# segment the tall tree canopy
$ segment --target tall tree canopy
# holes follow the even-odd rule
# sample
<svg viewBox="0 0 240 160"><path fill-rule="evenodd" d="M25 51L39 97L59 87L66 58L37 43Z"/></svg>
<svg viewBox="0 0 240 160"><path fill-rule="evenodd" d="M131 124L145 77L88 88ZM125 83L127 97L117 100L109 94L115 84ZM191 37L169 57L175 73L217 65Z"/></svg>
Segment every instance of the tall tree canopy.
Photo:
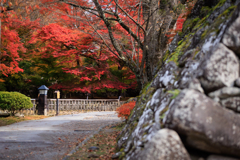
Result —
<svg viewBox="0 0 240 160"><path fill-rule="evenodd" d="M0 53L0 74L3 74L4 76L8 76L8 74L12 74L20 72L23 72L23 69L19 68L18 64L22 59L25 55L26 49L24 45L24 39L26 40L27 36L29 36L32 29L38 26L38 22L36 21L31 21L27 16L26 19L22 19L22 17L16 14L16 12L11 8L12 4L13 3L9 2L3 1L6 3L2 3L1 11L0 15L1 23L1 30Z"/></svg>
<svg viewBox="0 0 240 160"><path fill-rule="evenodd" d="M49 87L53 89L60 89L69 91L92 92L99 90L112 89L122 90L133 88L139 91L145 83L151 81L158 68L159 59L163 56L169 44L178 31L181 31L183 23L190 12L196 0L181 1L177 0L172 1L160 0L114 0L110 1L104 0L43 0L39 1L31 0L4 0L2 4L1 13L1 31L0 74L0 84L8 85L20 80L28 83L21 83L23 89L26 84L33 87L39 83L46 82Z"/></svg>
<svg viewBox="0 0 240 160"><path fill-rule="evenodd" d="M164 35L168 33L170 28L174 29L174 25L182 10L178 8L180 1L174 0L176 1L142 0L114 0L110 1L104 0L94 0L90 1L86 0L43 0L42 2L48 5L49 12L55 12L62 18L61 22L76 29L85 31L97 40L98 46L103 46L104 52L114 56L118 60L119 66L127 66L135 74L138 84L139 90L143 85L144 83L152 79L157 69L155 67L163 53L166 50L168 42L168 38Z"/></svg>

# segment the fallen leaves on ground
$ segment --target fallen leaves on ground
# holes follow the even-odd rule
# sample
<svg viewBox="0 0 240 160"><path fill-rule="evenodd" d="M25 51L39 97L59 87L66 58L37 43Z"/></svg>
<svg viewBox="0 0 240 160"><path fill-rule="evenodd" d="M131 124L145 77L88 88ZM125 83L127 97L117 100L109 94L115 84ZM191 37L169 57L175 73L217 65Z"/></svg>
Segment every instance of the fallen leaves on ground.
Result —
<svg viewBox="0 0 240 160"><path fill-rule="evenodd" d="M48 116L40 115L28 115L30 116L19 117L15 116L5 117L0 117L0 126L4 126L19 122L23 121L32 120L36 120L41 119L48 118Z"/></svg>
<svg viewBox="0 0 240 160"><path fill-rule="evenodd" d="M113 127L112 126L106 127L101 131L93 137L81 147L80 147L78 151L74 153L71 157L68 158L68 160L78 160L76 159L87 160L91 159L98 160L110 160L113 154L115 154L116 150L117 141L116 140L118 135L121 131L122 124L118 124L120 125ZM100 149L95 151L89 150L90 147L94 147L94 146L99 148ZM91 157L95 157L90 155L95 155L96 157L97 158L89 158Z"/></svg>

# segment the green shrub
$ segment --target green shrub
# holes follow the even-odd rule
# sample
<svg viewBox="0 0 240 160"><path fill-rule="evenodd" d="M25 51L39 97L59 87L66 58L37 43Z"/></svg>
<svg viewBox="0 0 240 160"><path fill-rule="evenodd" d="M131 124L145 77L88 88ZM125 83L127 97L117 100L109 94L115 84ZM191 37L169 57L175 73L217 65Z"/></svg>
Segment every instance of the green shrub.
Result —
<svg viewBox="0 0 240 160"><path fill-rule="evenodd" d="M22 109L28 109L33 107L33 105L30 98L18 92L0 92L0 109L3 110L7 110L12 113L10 114L13 116L15 115L16 111L18 111Z"/></svg>

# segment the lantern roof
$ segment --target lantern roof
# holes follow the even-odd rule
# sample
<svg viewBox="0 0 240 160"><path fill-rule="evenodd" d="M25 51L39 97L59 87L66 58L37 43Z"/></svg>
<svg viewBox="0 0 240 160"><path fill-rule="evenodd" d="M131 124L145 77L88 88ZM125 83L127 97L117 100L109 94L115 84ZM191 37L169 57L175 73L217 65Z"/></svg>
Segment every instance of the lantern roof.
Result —
<svg viewBox="0 0 240 160"><path fill-rule="evenodd" d="M40 90L49 90L49 88L48 88L44 85L42 85L42 86L37 89Z"/></svg>

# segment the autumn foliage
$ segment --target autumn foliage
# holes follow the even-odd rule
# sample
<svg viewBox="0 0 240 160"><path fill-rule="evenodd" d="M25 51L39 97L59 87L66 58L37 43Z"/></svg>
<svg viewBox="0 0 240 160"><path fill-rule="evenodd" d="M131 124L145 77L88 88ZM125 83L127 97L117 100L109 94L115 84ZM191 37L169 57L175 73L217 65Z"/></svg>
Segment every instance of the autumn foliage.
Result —
<svg viewBox="0 0 240 160"><path fill-rule="evenodd" d="M84 0L68 1L42 0L38 1L30 0L17 0L11 2L4 0L2 6L0 14L1 24L0 59L0 90L5 90L12 91L17 90L22 93L32 94L38 92L35 88L43 84L47 85L52 90L58 89L65 92L86 93L104 93L115 92L118 94L129 89L137 90L139 86L150 80L147 70L149 58L150 54L145 53L145 39L147 42L146 34L151 30L143 15L143 10L144 6L140 0L118 1L97 0L89 1ZM170 43L175 35L182 30L183 24L194 5L196 0L187 0L186 5L181 5L183 8L175 14L176 24L165 32L168 38L163 40ZM122 113L129 112L126 108ZM97 10L97 6L101 8Z"/></svg>
<svg viewBox="0 0 240 160"><path fill-rule="evenodd" d="M191 12L191 11L193 8L196 2L196 0L187 0L186 5L186 7L182 10L180 15L178 17L175 25L174 28L169 30L166 35L168 38L168 44L171 43L174 37L177 33L182 31L183 25L187 18L187 17Z"/></svg>
<svg viewBox="0 0 240 160"><path fill-rule="evenodd" d="M2 22L1 37L0 60L4 63L0 63L0 67L2 75L8 76L8 74L12 74L20 72L23 72L23 69L19 68L18 64L22 59L18 53L22 53L22 55L26 52L26 48L24 48L24 44L20 41L22 40L19 35L19 31L23 29L27 30L30 28L34 28L35 26L33 21L32 23L29 19L23 20L25 21L19 20L14 11L10 11L12 12L4 13L0 13L0 18Z"/></svg>
<svg viewBox="0 0 240 160"><path fill-rule="evenodd" d="M117 108L116 112L117 110L118 116L118 117L126 119L128 119L129 116L131 112L135 106L136 102L134 101L130 101L132 102L126 103L122 105L118 108Z"/></svg>

